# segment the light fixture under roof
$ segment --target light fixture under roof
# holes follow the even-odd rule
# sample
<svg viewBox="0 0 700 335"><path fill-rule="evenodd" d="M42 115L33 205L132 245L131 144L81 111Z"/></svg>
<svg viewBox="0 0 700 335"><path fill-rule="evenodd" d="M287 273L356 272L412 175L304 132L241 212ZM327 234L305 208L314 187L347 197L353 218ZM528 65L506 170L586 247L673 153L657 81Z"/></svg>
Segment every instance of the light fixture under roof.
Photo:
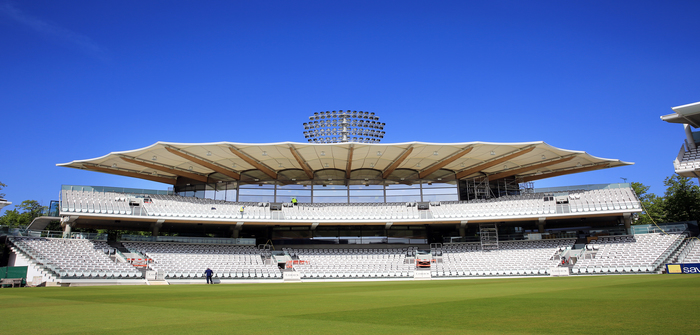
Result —
<svg viewBox="0 0 700 335"><path fill-rule="evenodd" d="M191 171L193 170L193 166L189 166L188 170Z"/></svg>
<svg viewBox="0 0 700 335"><path fill-rule="evenodd" d="M283 166L282 163L279 163L278 166L280 168L284 167Z"/></svg>
<svg viewBox="0 0 700 335"><path fill-rule="evenodd" d="M156 161L157 160L157 156L154 155L152 158L153 161Z"/></svg>
<svg viewBox="0 0 700 335"><path fill-rule="evenodd" d="M541 157L542 160L545 160L546 158L545 154L544 156L543 154Z"/></svg>
<svg viewBox="0 0 700 335"><path fill-rule="evenodd" d="M577 165L575 166L580 167L582 166L580 162L577 162Z"/></svg>
<svg viewBox="0 0 700 335"><path fill-rule="evenodd" d="M209 156L213 155L212 154L211 151L207 151L206 155Z"/></svg>
<svg viewBox="0 0 700 335"><path fill-rule="evenodd" d="M377 151L376 155L379 156L383 155L382 154L381 151Z"/></svg>
<svg viewBox="0 0 700 335"><path fill-rule="evenodd" d="M321 151L320 156L325 156L325 151Z"/></svg>
<svg viewBox="0 0 700 335"><path fill-rule="evenodd" d="M421 166L419 162L418 164L417 162L416 167L420 167Z"/></svg>
<svg viewBox="0 0 700 335"><path fill-rule="evenodd" d="M434 151L433 154L435 156L439 155L438 154L438 151Z"/></svg>
<svg viewBox="0 0 700 335"><path fill-rule="evenodd" d="M236 163L233 163L232 166L234 168L236 168Z"/></svg>
<svg viewBox="0 0 700 335"><path fill-rule="evenodd" d="M327 168L330 166L328 165L330 164L326 163L323 165Z"/></svg>
<svg viewBox="0 0 700 335"><path fill-rule="evenodd" d="M374 163L370 163L370 167L373 168L374 167Z"/></svg>
<svg viewBox="0 0 700 335"><path fill-rule="evenodd" d="M495 155L495 151L491 150L493 151L490 151L490 155Z"/></svg>
<svg viewBox="0 0 700 335"><path fill-rule="evenodd" d="M311 143L344 143L348 142L369 143L379 143L385 134L384 129L385 123L379 122L379 117L372 113L367 112L347 111L340 110L331 112L316 112L309 118L309 122L303 123L303 133L305 138Z"/></svg>
<svg viewBox="0 0 700 335"><path fill-rule="evenodd" d="M267 156L267 152L265 151L263 151L262 154L262 156Z"/></svg>
<svg viewBox="0 0 700 335"><path fill-rule="evenodd" d="M506 169L507 169L507 165L504 165L503 168Z"/></svg>
<svg viewBox="0 0 700 335"><path fill-rule="evenodd" d="M112 168L116 168L117 166L116 162L115 164L114 162L112 165Z"/></svg>

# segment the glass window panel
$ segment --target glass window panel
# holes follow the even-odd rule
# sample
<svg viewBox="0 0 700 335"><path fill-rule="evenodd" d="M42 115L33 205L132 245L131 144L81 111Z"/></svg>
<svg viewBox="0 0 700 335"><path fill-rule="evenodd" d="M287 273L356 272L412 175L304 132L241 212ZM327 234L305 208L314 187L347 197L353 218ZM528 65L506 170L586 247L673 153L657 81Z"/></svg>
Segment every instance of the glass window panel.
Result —
<svg viewBox="0 0 700 335"><path fill-rule="evenodd" d="M276 202L281 203L291 203L291 196L279 196L278 194L276 201ZM296 198L298 203L311 203L311 197L301 197L297 196Z"/></svg>
<svg viewBox="0 0 700 335"><path fill-rule="evenodd" d="M419 195L407 195L405 196L387 196L387 202L406 202L421 201L421 199Z"/></svg>
<svg viewBox="0 0 700 335"><path fill-rule="evenodd" d="M205 198L210 199L215 199L215 191L211 189L207 189L206 191L205 189Z"/></svg>
<svg viewBox="0 0 700 335"><path fill-rule="evenodd" d="M425 195L424 193L423 200L424 201L458 201L459 199L457 194L443 195Z"/></svg>
<svg viewBox="0 0 700 335"><path fill-rule="evenodd" d="M239 202L273 202L274 200L273 196L255 195L241 195L239 198Z"/></svg>
<svg viewBox="0 0 700 335"><path fill-rule="evenodd" d="M311 190L307 188L308 189L286 189L282 190L278 189L277 192L278 197L281 196L311 196Z"/></svg>
<svg viewBox="0 0 700 335"><path fill-rule="evenodd" d="M226 192L225 199L226 201L233 202L237 201L236 196L237 198L237 190L235 189L231 189L224 191Z"/></svg>
<svg viewBox="0 0 700 335"><path fill-rule="evenodd" d="M199 198L204 198L205 194L204 190L196 190L194 193L194 197Z"/></svg>
<svg viewBox="0 0 700 335"><path fill-rule="evenodd" d="M240 195L242 196L247 195L274 195L274 190L272 189L241 189L240 191Z"/></svg>
<svg viewBox="0 0 700 335"><path fill-rule="evenodd" d="M456 183L435 183L427 184L429 183L424 183L422 186L423 189L430 188L447 188L456 187Z"/></svg>
<svg viewBox="0 0 700 335"><path fill-rule="evenodd" d="M310 187L303 185L299 185L293 184L291 185L279 185L277 186L278 192L281 190L310 190Z"/></svg>
<svg viewBox="0 0 700 335"><path fill-rule="evenodd" d="M348 188L344 185L325 185L327 186L319 185L315 185L313 186L314 192L315 192L319 190L345 190Z"/></svg>
<svg viewBox="0 0 700 335"><path fill-rule="evenodd" d="M226 195L226 191L224 190L217 190L215 193L215 200L225 200Z"/></svg>
<svg viewBox="0 0 700 335"><path fill-rule="evenodd" d="M416 184L409 185L403 184L393 184L389 185L386 185L386 188L389 189L411 189L411 188L415 189L420 188L420 185Z"/></svg>
<svg viewBox="0 0 700 335"><path fill-rule="evenodd" d="M245 189L274 189L275 185L267 184L248 184L244 185L240 185L240 187L238 188Z"/></svg>
<svg viewBox="0 0 700 335"><path fill-rule="evenodd" d="M384 191L380 189L378 190L367 189L367 190L360 189L358 190L350 190L350 195L353 196L379 196L383 197L384 195Z"/></svg>
<svg viewBox="0 0 700 335"><path fill-rule="evenodd" d="M457 194L458 192L457 188L437 188L433 189L423 189L423 193L424 195L429 194Z"/></svg>
<svg viewBox="0 0 700 335"><path fill-rule="evenodd" d="M420 195L420 189L399 189L391 190L387 189L386 191L387 197L391 195Z"/></svg>
<svg viewBox="0 0 700 335"><path fill-rule="evenodd" d="M384 198L383 196L379 197L375 196L376 197L350 197L350 202L353 203L380 203L384 202Z"/></svg>
<svg viewBox="0 0 700 335"><path fill-rule="evenodd" d="M348 199L347 197L325 197L321 196L321 197L314 196L313 201L315 203L347 203Z"/></svg>
<svg viewBox="0 0 700 335"><path fill-rule="evenodd" d="M313 193L314 197L321 196L340 196L347 197L347 190L331 190L333 189L320 190L314 189Z"/></svg>
<svg viewBox="0 0 700 335"><path fill-rule="evenodd" d="M363 190L367 189L376 190L382 190L384 186L380 185L366 185L368 186L362 185L351 185L348 187L352 190Z"/></svg>

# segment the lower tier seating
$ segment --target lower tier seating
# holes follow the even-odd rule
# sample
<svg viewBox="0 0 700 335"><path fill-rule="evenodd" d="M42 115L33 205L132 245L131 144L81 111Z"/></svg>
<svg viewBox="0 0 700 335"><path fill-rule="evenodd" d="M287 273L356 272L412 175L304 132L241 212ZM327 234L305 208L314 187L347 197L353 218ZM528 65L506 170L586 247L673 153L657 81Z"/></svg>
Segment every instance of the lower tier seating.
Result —
<svg viewBox="0 0 700 335"><path fill-rule="evenodd" d="M670 235L655 233L649 234L640 234L632 236L605 236L592 241L586 247L586 251L581 259L572 267L573 274L586 273L598 274L613 273L623 273L654 272L682 242L685 235L677 234Z"/></svg>
<svg viewBox="0 0 700 335"><path fill-rule="evenodd" d="M299 264L295 264L293 268L300 273L302 279L363 278L412 278L415 267L414 262L406 262L406 256L415 254L416 247L407 248L369 249L329 249L325 248L315 249L298 249L288 248L282 249L299 260Z"/></svg>
<svg viewBox="0 0 700 335"><path fill-rule="evenodd" d="M443 246L443 262L437 262L431 270L433 277L480 276L536 275L544 275L549 273L549 269L559 264L559 252L574 245L575 239L561 239L559 240L522 241L509 241L499 242L498 250L482 251L480 243L471 243L451 244Z"/></svg>
<svg viewBox="0 0 700 335"><path fill-rule="evenodd" d="M113 259L109 255L110 248L105 241L97 241L77 239L47 238L19 237L13 237L9 239L15 248L42 267L53 272L58 278L65 279L117 279L142 278L144 274L130 264Z"/></svg>
<svg viewBox="0 0 700 335"><path fill-rule="evenodd" d="M276 264L265 264L260 250L252 246L201 244L125 242L123 244L127 249L137 251L153 261L148 266L153 270L162 271L167 279L191 279L204 277L204 271L208 268L212 269L215 278L228 279L235 279L252 278L263 279L268 278L272 279L283 277Z"/></svg>

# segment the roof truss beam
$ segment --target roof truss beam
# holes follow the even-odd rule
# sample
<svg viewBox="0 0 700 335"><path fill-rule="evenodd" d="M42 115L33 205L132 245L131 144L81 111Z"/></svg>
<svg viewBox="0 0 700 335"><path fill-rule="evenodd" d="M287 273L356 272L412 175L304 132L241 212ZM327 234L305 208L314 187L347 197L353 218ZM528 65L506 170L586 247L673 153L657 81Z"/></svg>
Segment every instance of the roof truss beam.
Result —
<svg viewBox="0 0 700 335"><path fill-rule="evenodd" d="M168 184L175 185L177 180L176 178L172 178L150 175L138 172L134 172L128 171L121 169L109 168L100 166L92 165L83 165L84 168L88 170L106 173L148 180Z"/></svg>
<svg viewBox="0 0 700 335"><path fill-rule="evenodd" d="M449 164L472 151L473 147L469 147L465 148L458 152L434 164L419 172L419 178L422 179L426 177L436 171Z"/></svg>
<svg viewBox="0 0 700 335"><path fill-rule="evenodd" d="M475 173L507 161L522 155L530 152L535 149L534 145L522 148L510 153L505 155L477 165L471 167L457 173L456 175L456 179L460 179Z"/></svg>
<svg viewBox="0 0 700 335"><path fill-rule="evenodd" d="M206 183L210 179L206 176L191 172L188 172L165 166L142 161L122 156L120 158L125 161L129 163L135 164L156 170L188 178L194 180L200 181Z"/></svg>
<svg viewBox="0 0 700 335"><path fill-rule="evenodd" d="M553 165L565 162L574 159L575 155L570 156L536 164L532 165L533 164L519 168L494 174L488 176L490 180L495 180L523 173L529 171L534 170Z"/></svg>
<svg viewBox="0 0 700 335"><path fill-rule="evenodd" d="M307 175L310 179L314 179L314 176L313 171L303 159L301 156L294 147L290 145L289 149L292 154L303 170Z"/></svg>
<svg viewBox="0 0 700 335"><path fill-rule="evenodd" d="M205 160L183 150L178 149L170 147L165 147L166 150L171 153L197 164L237 180L240 180L240 174L232 170L228 169L209 161Z"/></svg>
<svg viewBox="0 0 700 335"><path fill-rule="evenodd" d="M404 151L382 174L383 179L385 179L392 173L393 173L396 168L412 153L413 149L412 145Z"/></svg>
<svg viewBox="0 0 700 335"><path fill-rule="evenodd" d="M248 155L233 146L229 146L229 150L234 154L246 162L262 172L267 175L273 179L277 179L277 173L273 170L266 166L262 163L254 159Z"/></svg>
<svg viewBox="0 0 700 335"><path fill-rule="evenodd" d="M609 163L605 162L603 163L599 163L589 166L582 167L578 168L561 170L553 172L527 176L523 178L523 182L527 182L542 179L554 177L564 175L595 170L605 168L609 166Z"/></svg>

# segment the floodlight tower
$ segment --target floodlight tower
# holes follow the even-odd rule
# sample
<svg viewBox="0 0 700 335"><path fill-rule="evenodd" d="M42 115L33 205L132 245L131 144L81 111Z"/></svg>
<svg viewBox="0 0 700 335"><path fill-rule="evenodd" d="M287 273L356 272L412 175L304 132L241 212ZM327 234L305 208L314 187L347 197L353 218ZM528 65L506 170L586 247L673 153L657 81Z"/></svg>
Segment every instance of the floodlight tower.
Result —
<svg viewBox="0 0 700 335"><path fill-rule="evenodd" d="M379 117L372 112L354 111L349 110L345 111L339 111L334 111L316 112L309 117L309 122L303 123L304 129L304 135L310 143L343 143L347 142L370 143L379 143L385 134L384 130L385 123L379 122Z"/></svg>

